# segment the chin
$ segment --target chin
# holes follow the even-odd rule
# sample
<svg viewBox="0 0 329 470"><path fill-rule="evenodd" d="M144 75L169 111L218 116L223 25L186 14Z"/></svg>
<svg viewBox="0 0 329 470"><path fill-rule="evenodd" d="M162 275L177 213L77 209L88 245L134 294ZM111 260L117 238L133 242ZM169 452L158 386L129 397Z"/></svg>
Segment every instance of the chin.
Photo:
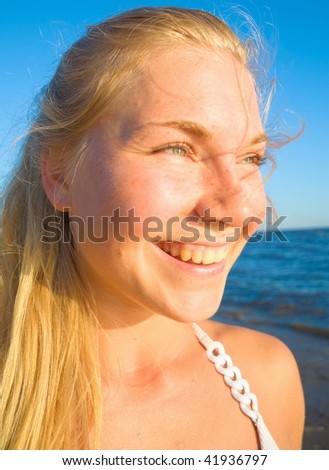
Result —
<svg viewBox="0 0 329 470"><path fill-rule="evenodd" d="M164 316L183 323L189 323L202 321L211 318L216 312L220 306L224 291L219 289L218 292L210 294L207 297L193 294L184 296L184 298L178 300L176 297L177 303L170 302L170 305L166 305L159 313Z"/></svg>

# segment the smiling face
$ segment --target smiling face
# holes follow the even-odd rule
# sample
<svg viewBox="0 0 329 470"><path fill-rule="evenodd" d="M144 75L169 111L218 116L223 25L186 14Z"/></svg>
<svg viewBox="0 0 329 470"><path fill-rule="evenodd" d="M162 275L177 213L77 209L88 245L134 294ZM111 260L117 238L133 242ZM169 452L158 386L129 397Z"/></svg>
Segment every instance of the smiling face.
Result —
<svg viewBox="0 0 329 470"><path fill-rule="evenodd" d="M75 235L79 262L94 290L102 321L117 317L126 323L138 321L144 317L156 313L184 321L198 321L214 314L220 303L228 273L246 242L246 233L252 234L256 227L249 218L263 216L265 208L265 197L258 165L265 151L266 140L260 118L253 83L248 73L240 63L229 54L217 54L206 49L194 49L181 47L160 55L154 59L120 109L105 114L89 136L87 159L77 171L68 193L68 203L71 215L93 223L93 236L102 236L111 215L109 235L102 243L81 238L77 228L79 224L71 224Z"/></svg>

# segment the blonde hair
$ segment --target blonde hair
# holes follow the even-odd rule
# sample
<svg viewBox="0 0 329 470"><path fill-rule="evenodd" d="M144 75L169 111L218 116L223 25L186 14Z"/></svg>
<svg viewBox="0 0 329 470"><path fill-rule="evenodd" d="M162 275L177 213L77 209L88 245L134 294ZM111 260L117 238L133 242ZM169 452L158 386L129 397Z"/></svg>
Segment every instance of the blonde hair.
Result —
<svg viewBox="0 0 329 470"><path fill-rule="evenodd" d="M3 216L3 227L1 267L2 273L1 350L2 414L1 449L88 449L97 447L101 416L100 381L97 345L97 326L90 294L76 266L75 251L71 243L42 243L42 222L46 216L55 214L61 219L65 232L64 236L69 237L69 215L55 210L47 198L41 182L40 155L47 155L53 174L74 174L74 170L85 154L87 134L104 110L116 106L135 84L138 74L157 52L181 45L212 48L215 52L228 51L248 67L248 49L221 20L204 11L173 8L143 8L127 12L89 28L85 36L78 40L63 57L53 78L45 90L37 116L28 133L22 151L21 163L7 191ZM90 440L91 433L95 438Z"/></svg>

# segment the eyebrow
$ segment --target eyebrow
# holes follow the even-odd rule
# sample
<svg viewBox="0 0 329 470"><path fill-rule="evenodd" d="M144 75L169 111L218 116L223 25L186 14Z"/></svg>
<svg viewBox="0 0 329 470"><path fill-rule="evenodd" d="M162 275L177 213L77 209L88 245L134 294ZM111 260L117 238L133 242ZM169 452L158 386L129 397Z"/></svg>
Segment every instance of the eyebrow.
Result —
<svg viewBox="0 0 329 470"><path fill-rule="evenodd" d="M251 140L250 145L253 145L265 142L266 144L269 140L269 139L266 133L262 133L256 136Z"/></svg>
<svg viewBox="0 0 329 470"><path fill-rule="evenodd" d="M167 127L180 129L189 134L200 138L211 139L212 135L205 127L198 123L193 121L185 120L173 120L171 121L159 122L151 121L142 126L144 128L149 126L162 127ZM269 139L268 138L267 134L263 132L253 137L249 144L250 145L255 145L263 142L267 143Z"/></svg>
<svg viewBox="0 0 329 470"><path fill-rule="evenodd" d="M160 122L156 122L152 121L147 123L143 127L151 126L164 127L168 127L180 129L191 135L208 139L212 137L211 133L203 126L200 124L192 121L184 120L171 120L173 121Z"/></svg>

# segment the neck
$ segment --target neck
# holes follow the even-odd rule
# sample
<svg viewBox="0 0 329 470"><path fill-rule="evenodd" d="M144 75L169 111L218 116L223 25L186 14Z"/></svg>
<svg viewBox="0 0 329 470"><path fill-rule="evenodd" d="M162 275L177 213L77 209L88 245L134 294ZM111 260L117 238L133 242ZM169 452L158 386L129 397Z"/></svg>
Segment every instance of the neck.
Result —
<svg viewBox="0 0 329 470"><path fill-rule="evenodd" d="M157 314L153 314L143 320L133 324L126 324L122 321L114 320L108 322L106 328L101 329L100 338L101 364L104 380L112 383L116 379L129 385L137 386L149 383L157 377L162 376L164 371L175 370L175 365L181 362L182 358L187 356L190 345L197 346L197 342L190 324L178 322Z"/></svg>

